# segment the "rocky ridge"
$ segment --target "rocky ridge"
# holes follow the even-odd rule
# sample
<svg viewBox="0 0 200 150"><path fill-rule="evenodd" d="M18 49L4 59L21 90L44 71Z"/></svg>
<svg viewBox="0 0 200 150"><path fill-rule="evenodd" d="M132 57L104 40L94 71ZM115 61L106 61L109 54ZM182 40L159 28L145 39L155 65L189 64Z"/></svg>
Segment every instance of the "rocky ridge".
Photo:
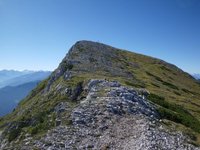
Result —
<svg viewBox="0 0 200 150"><path fill-rule="evenodd" d="M200 149L194 146L199 144L200 134L199 109L199 83L190 76L175 66L167 63L161 60L119 49L100 43L88 41L79 41L74 45L55 71L51 75L48 79L40 83L30 94L27 98L23 100L15 110L11 114L0 119L0 150L23 149L23 150L32 149L47 149L51 150L64 149L140 149L148 150L161 149ZM174 127L162 123L168 120ZM177 131L176 125L183 127L182 130ZM185 129L188 131L182 134ZM147 97L152 102L147 101ZM186 136L189 131L190 133Z"/></svg>
<svg viewBox="0 0 200 150"><path fill-rule="evenodd" d="M71 125L67 126L60 125L53 129L48 131L48 132L45 136L38 140L24 139L25 142L21 149L28 149L34 147L43 150L55 150L78 149L124 149L147 150L161 150L159 149L168 150L199 150L189 143L189 139L180 132L172 132L163 127L158 115L153 104L152 104L143 96L138 94L138 92L134 89L122 86L118 82L114 81L112 82L104 80L91 80L83 89L88 92L87 97L81 102L79 106L73 109L70 116L71 120ZM60 107L60 111L67 107L63 102Z"/></svg>

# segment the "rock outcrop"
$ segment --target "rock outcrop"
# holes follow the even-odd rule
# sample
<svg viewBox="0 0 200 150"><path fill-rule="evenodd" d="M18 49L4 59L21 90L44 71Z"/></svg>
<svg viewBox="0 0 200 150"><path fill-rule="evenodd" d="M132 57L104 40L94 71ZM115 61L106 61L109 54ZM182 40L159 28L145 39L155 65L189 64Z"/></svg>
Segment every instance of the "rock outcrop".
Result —
<svg viewBox="0 0 200 150"><path fill-rule="evenodd" d="M117 81L111 82L104 80L92 80L83 88L88 91L87 97L75 108L72 111L70 116L71 124L67 126L61 125L51 130L39 140L34 140L24 143L21 149L29 149L33 147L43 150L55 150L78 149L113 149L152 150L180 150L199 149L188 143L189 139L180 132L173 132L163 127L160 121L159 115L156 111L154 105L150 103L147 99L141 97L136 90L122 86ZM63 102L56 107L56 112L65 111L67 106Z"/></svg>

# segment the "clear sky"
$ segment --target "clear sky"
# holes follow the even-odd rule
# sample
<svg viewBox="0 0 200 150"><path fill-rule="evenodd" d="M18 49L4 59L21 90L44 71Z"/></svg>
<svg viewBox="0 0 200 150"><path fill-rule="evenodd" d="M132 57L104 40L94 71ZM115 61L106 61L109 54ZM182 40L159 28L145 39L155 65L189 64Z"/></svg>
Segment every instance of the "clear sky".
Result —
<svg viewBox="0 0 200 150"><path fill-rule="evenodd" d="M111 45L115 47L131 50L140 53L160 58L176 65L186 71L192 73L200 73L200 0L0 0L0 69L9 69L22 70L26 69L33 70L54 70L65 55L70 47L78 40L88 40L97 41Z"/></svg>

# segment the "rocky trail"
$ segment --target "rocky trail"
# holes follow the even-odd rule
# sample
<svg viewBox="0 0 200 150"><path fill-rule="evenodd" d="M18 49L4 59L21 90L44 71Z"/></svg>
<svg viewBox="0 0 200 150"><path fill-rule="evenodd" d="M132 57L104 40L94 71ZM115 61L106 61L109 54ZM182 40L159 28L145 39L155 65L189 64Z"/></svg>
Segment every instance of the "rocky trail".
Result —
<svg viewBox="0 0 200 150"><path fill-rule="evenodd" d="M146 99L142 96L138 94L138 92L131 88L121 86L118 82L111 82L104 80L91 80L85 88L83 89L88 91L88 95L71 113L72 124L69 126L65 126L61 125L51 130L42 138L38 140L26 142L22 149L25 149L33 147L43 150L55 150L78 149L109 149L113 150L115 149L122 150L120 149L129 150L179 150L199 150L189 143L188 138L184 136L181 132L171 132L164 128L154 106Z"/></svg>

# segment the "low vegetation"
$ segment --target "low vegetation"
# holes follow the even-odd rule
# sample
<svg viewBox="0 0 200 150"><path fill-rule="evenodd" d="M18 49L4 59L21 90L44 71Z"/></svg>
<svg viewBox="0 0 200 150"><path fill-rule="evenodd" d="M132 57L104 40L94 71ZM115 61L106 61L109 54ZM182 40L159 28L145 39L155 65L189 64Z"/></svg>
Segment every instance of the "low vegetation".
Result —
<svg viewBox="0 0 200 150"><path fill-rule="evenodd" d="M167 102L164 97L159 96L155 94L150 94L148 97L149 100L158 105L158 111L161 117L162 118L170 120L175 122L178 123L185 125L185 126L190 128L195 131L200 133L200 122L184 108L182 106L172 103Z"/></svg>
<svg viewBox="0 0 200 150"><path fill-rule="evenodd" d="M170 88L177 90L179 90L179 88L173 84L162 80L161 78L157 76L152 74L153 73L146 72L147 74L148 75L155 78L156 80L160 82L164 85Z"/></svg>

